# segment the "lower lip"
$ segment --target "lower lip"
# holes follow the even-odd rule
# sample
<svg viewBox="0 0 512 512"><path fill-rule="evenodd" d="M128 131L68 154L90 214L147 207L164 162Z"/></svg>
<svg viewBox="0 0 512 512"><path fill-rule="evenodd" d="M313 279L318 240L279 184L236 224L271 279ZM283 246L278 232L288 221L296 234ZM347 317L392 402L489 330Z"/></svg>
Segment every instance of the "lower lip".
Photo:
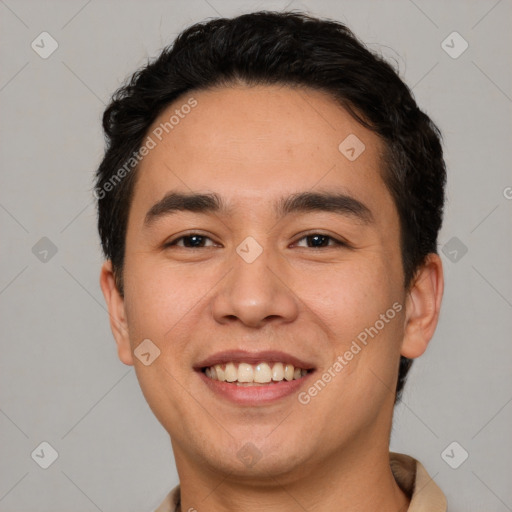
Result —
<svg viewBox="0 0 512 512"><path fill-rule="evenodd" d="M227 399L239 405L250 406L255 406L270 403L291 395L298 392L300 388L306 384L310 377L314 372L309 372L304 376L299 379L288 381L284 380L276 383L270 383L266 385L245 386L240 386L234 383L230 383L211 379L205 375L202 371L198 371L200 377L211 390L222 397Z"/></svg>

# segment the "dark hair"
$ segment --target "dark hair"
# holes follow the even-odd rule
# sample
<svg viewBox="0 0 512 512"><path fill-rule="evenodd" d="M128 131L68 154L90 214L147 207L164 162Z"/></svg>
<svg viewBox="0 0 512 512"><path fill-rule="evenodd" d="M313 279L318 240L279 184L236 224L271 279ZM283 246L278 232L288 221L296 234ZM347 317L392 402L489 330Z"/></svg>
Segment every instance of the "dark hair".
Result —
<svg viewBox="0 0 512 512"><path fill-rule="evenodd" d="M410 286L417 271L429 253L437 253L437 237L442 221L446 175L439 130L426 114L418 108L411 92L391 66L380 56L369 51L346 26L336 21L319 19L301 13L289 12L282 13L263 11L243 15L230 19L217 19L193 25L180 34L172 45L163 49L158 58L136 72L128 83L116 91L103 116L103 126L106 137L106 152L97 172L95 195L98 200L98 227L105 256L111 260L119 290L123 294L122 276L128 215L135 182L137 155L149 128L164 108L186 92L239 83L250 85L285 85L310 88L326 92L363 125L379 135L385 143L382 177L394 200L400 219L401 247L405 289ZM401 356L395 401L399 400L412 360ZM133 169L125 167L129 160Z"/></svg>

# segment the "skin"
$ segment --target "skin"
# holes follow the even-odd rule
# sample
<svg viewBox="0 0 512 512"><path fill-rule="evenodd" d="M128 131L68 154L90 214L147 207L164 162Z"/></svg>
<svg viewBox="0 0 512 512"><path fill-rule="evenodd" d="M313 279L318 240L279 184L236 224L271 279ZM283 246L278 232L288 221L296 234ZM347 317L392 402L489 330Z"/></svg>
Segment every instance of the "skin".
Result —
<svg viewBox="0 0 512 512"><path fill-rule="evenodd" d="M128 221L124 273L125 298L118 293L109 260L102 267L100 282L107 303L120 360L135 367L140 386L155 415L170 435L181 486L181 510L235 511L291 510L325 511L346 510L395 512L408 509L408 499L395 482L389 466L389 441L400 354L414 359L424 352L436 328L443 291L442 261L431 253L408 291L404 289L398 213L379 172L383 143L322 92L287 87L238 85L189 94L170 105L155 122L149 133L193 95L199 104L141 161ZM302 405L294 394L269 405L242 408L213 394L192 369L199 360L225 349L282 350L313 363L319 376L344 354L358 334L378 320L396 301L404 307L308 405ZM367 205L375 219L368 225L350 216L327 212L296 213L277 219L271 205L279 198L296 192L337 190L350 195ZM233 216L181 212L159 218L148 227L143 226L146 212L169 191L219 193L233 209ZM250 265L237 254L236 247L250 235L264 248L262 254ZM337 148L350 133L365 143L366 150L352 163ZM162 352L150 366L144 366L132 353L148 337ZM186 234L190 229L208 237L201 248L163 245ZM236 453L249 442L258 448L261 458L250 468L242 463ZM320 233L351 244L316 248L303 236Z"/></svg>

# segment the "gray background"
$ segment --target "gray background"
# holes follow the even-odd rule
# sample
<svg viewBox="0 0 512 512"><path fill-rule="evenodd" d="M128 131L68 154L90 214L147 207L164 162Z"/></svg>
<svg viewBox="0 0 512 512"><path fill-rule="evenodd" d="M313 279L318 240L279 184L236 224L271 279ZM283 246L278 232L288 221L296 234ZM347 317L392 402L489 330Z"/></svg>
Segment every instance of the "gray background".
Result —
<svg viewBox="0 0 512 512"><path fill-rule="evenodd" d="M109 96L127 76L192 23L209 17L228 16L259 9L300 9L346 22L370 47L398 63L402 77L412 87L418 102L442 129L449 172L446 215L440 241L447 282L439 328L427 352L414 366L401 404L396 410L391 449L417 456L447 495L451 511L512 511L511 465L512 383L511 371L512 283L511 275L512 149L511 1L319 1L315 2L195 0L175 2L28 1L0 0L0 110L1 186L0 190L1 260L0 293L1 321L0 416L0 511L148 511L157 506L177 480L168 436L153 416L140 391L132 368L119 363L98 281L102 259L95 225L91 178L104 150L99 120ZM58 452L58 459L47 469L42 469L30 455L45 440ZM45 60L30 47L43 30L49 32L60 46ZM470 44L457 59L449 55L440 44L455 30ZM453 440L460 444L449 452L452 465L461 461L465 449L470 457L455 470L440 455ZM461 39L447 39L452 53L462 49ZM58 252L53 253L44 237L51 240Z"/></svg>

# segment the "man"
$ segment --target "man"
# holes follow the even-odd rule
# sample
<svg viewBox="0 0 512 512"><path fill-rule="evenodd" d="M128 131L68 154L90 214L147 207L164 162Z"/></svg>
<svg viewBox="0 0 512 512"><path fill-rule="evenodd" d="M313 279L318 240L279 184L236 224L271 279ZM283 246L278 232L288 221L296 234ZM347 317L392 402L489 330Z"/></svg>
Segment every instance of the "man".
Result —
<svg viewBox="0 0 512 512"><path fill-rule="evenodd" d="M100 279L121 361L134 367L143 392L154 414L169 433L180 480L157 511L297 511L446 511L446 498L420 463L408 455L388 453L393 410L412 360L424 353L437 325L443 290L442 264L437 252L437 235L441 225L446 175L438 129L417 106L407 88L389 65L368 51L343 24L297 14L260 12L192 26L117 92L103 117L108 147L97 174L99 230L106 259Z"/></svg>

